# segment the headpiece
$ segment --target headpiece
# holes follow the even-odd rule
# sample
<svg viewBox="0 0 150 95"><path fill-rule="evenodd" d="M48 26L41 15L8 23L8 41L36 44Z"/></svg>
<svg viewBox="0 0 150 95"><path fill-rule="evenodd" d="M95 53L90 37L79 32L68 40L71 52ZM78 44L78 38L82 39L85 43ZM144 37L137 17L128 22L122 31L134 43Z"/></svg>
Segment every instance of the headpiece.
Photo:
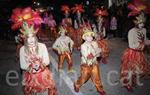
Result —
<svg viewBox="0 0 150 95"><path fill-rule="evenodd" d="M14 30L19 28L22 27L24 22L25 22L29 25L39 25L43 22L41 17L40 16L38 12L34 11L29 7L23 9L22 8L18 8L14 9L13 10L11 17L11 19L13 23L11 28Z"/></svg>
<svg viewBox="0 0 150 95"><path fill-rule="evenodd" d="M134 0L133 2L128 4L128 8L132 11L130 13L129 11L128 17L135 16L137 21L136 23L139 24L137 23L141 23L145 22L145 18L144 13L146 14L150 12L150 10L145 6L147 5L145 5L139 0Z"/></svg>
<svg viewBox="0 0 150 95"><path fill-rule="evenodd" d="M65 13L63 14L65 14L70 12L70 10L69 6L66 5L62 5L61 7L61 11Z"/></svg>
<svg viewBox="0 0 150 95"><path fill-rule="evenodd" d="M72 12L75 13L79 12L83 13L84 11L83 6L80 4L74 4L76 5L72 8Z"/></svg>
<svg viewBox="0 0 150 95"><path fill-rule="evenodd" d="M108 16L108 13L106 9L101 9L97 8L95 14L94 12L94 16Z"/></svg>

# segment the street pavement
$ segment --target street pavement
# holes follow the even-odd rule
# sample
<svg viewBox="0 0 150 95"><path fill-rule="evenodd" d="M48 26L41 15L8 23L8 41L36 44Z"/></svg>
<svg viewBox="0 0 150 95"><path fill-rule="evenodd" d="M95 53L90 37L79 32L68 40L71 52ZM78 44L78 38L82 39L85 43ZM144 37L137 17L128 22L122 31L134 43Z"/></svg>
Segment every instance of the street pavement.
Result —
<svg viewBox="0 0 150 95"><path fill-rule="evenodd" d="M141 80L139 81L143 83L143 86L138 86L135 88L133 93L130 93L125 90L127 89L122 88L120 83L119 82L120 59L124 50L127 46L127 42L124 42L122 39L118 38L113 38L108 40L109 44L110 51L110 55L108 60L108 64L99 64L102 84L103 82L104 90L106 91L107 95L150 95L150 79ZM50 67L50 69L53 75L53 79L55 80L56 86L58 90L58 94L61 95L99 95L96 91L96 89L90 79L86 84L82 86L79 93L74 92L73 86L73 82L77 80L77 79L80 75L80 52L76 50L74 50L72 57L73 57L73 61L75 72L76 73L67 73L67 65L65 61L63 69L64 70L60 73L58 72L57 67L58 61L58 57L51 47L52 43L47 37L43 37L41 41L42 42L46 44L49 52L51 62ZM13 41L0 41L0 95L23 95L21 83L21 74L20 70L19 63L15 61L15 45ZM8 74L9 78L13 78L11 80L7 80ZM10 85L9 82L15 84L14 86ZM114 83L117 85L112 85L109 83ZM150 58L148 55L146 57ZM109 78L109 76L110 72L111 74ZM18 76L15 75L17 74Z"/></svg>

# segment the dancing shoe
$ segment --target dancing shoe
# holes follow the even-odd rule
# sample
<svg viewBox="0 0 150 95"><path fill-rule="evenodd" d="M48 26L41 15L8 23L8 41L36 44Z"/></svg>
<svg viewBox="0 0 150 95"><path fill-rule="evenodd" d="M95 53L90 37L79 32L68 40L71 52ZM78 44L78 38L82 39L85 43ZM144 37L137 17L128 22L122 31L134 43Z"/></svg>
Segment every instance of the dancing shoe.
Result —
<svg viewBox="0 0 150 95"><path fill-rule="evenodd" d="M73 83L75 92L79 92L79 88L76 87L75 82L74 85Z"/></svg>
<svg viewBox="0 0 150 95"><path fill-rule="evenodd" d="M105 91L103 91L98 93L100 93L100 95L106 95Z"/></svg>
<svg viewBox="0 0 150 95"><path fill-rule="evenodd" d="M123 86L127 89L128 92L133 92L133 90L132 86L128 85L127 86Z"/></svg>

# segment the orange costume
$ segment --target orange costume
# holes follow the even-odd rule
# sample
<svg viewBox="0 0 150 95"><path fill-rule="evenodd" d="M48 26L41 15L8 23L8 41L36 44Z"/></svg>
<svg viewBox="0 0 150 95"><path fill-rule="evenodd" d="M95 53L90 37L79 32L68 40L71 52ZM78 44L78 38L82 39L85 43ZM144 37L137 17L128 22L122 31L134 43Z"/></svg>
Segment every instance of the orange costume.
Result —
<svg viewBox="0 0 150 95"><path fill-rule="evenodd" d="M73 64L71 56L72 51L74 43L71 38L65 35L65 34L67 31L62 27L61 26L59 33L61 36L58 38L56 40L53 45L53 49L57 51L59 55L58 69L61 70L62 69L65 58L67 59L68 66L68 70L71 71L73 70Z"/></svg>
<svg viewBox="0 0 150 95"><path fill-rule="evenodd" d="M99 66L97 60L97 58L100 54L101 50L98 46L98 44L94 41L93 40L92 38L94 37L94 32L90 32L92 31L86 29L85 31L84 29L84 33L82 37L85 41L81 46L81 71L80 69L81 74L77 81L74 84L74 89L77 93L79 91L80 87L84 84L90 79L91 79L97 89L97 90L100 94L101 95L106 95L103 89L103 88L100 77L100 73ZM89 41L89 39L92 39L92 40Z"/></svg>
<svg viewBox="0 0 150 95"><path fill-rule="evenodd" d="M83 6L82 5L74 4L76 5L72 8L72 12L75 13L76 13L76 18L74 19L74 23L75 35L74 36L76 44L75 42L75 48L78 49L79 49L83 41L82 38L84 23L84 21L82 17L81 18L81 13L85 12L84 11Z"/></svg>
<svg viewBox="0 0 150 95"><path fill-rule="evenodd" d="M143 51L144 45L144 41L143 43L142 39L145 39L145 34L144 32L144 36L142 32L140 33L139 31L139 34L135 28L134 28L130 30L128 35L129 47L129 48L124 51L121 61L122 65L121 63L121 81L123 82L123 86L124 86L130 91L132 90L132 86L136 85L136 79L138 76L136 75L145 75L149 72L150 68L149 69L148 61L145 59ZM129 84L130 80L132 80L131 85L130 82ZM145 31L144 29L141 31ZM140 41L141 43L137 42ZM137 39L139 40L136 40ZM135 42L137 43L134 43ZM128 77L129 76L131 77Z"/></svg>
<svg viewBox="0 0 150 95"><path fill-rule="evenodd" d="M101 58L101 62L105 64L107 63L107 59L109 55L109 51L108 42L106 39L103 38L106 36L106 32L103 22L104 24L104 17L107 16L108 16L108 14L106 10L102 9L97 9L94 15L97 16L98 20L97 18L97 23L94 27L93 31L97 33L96 37L97 41L97 42L99 46L102 50L101 54L102 52Z"/></svg>
<svg viewBox="0 0 150 95"><path fill-rule="evenodd" d="M17 8L13 10L12 18L13 24L12 28L14 29L21 28L20 31L22 32L25 39L25 44L20 49L20 66L23 71L23 80L24 94L27 95L31 95L39 93L44 92L47 90L48 90L48 95L57 95L57 90L56 90L54 81L53 81L51 73L47 67L48 66L50 62L48 52L46 47L45 44L39 43L37 40L36 35L38 31L38 27L35 31L35 25L40 25L42 22L42 20L38 13L34 11L29 7L22 9L21 8Z"/></svg>
<svg viewBox="0 0 150 95"><path fill-rule="evenodd" d="M133 4L129 4L129 8L133 10L129 13L129 16L133 16L136 18L133 20L135 24L135 27L131 29L128 33L128 36L129 48L126 49L123 54L121 61L121 74L120 76L122 84L129 92L131 92L133 91L132 86L133 88L136 84L137 86L137 78L141 77L142 76L148 75L150 71L150 66L149 68L148 62L144 56L143 50L146 42L149 41L146 38L146 30L147 29L143 28L145 19L144 16L143 12L141 12L140 8L137 7L142 6L140 2L140 5Z"/></svg>
<svg viewBox="0 0 150 95"><path fill-rule="evenodd" d="M39 54L36 55L30 52L31 53L26 54L25 51L25 46L23 46L20 50L20 61L21 69L23 69L24 70L23 75L23 83L22 81L24 88L24 94L27 95L32 95L34 93L42 93L46 91L47 89L48 91L48 95L58 95L57 92L55 85L55 83L53 79L52 78L52 74L50 70L48 69L47 65L49 65L49 58L47 49L45 45L46 44L38 43L38 49L39 47L38 52ZM39 66L38 70L35 69L36 65Z"/></svg>
<svg viewBox="0 0 150 95"><path fill-rule="evenodd" d="M101 62L105 64L107 63L107 59L109 55L109 51L108 42L106 39L102 39L97 41L98 45L101 49L102 50L101 55L101 59L102 57Z"/></svg>

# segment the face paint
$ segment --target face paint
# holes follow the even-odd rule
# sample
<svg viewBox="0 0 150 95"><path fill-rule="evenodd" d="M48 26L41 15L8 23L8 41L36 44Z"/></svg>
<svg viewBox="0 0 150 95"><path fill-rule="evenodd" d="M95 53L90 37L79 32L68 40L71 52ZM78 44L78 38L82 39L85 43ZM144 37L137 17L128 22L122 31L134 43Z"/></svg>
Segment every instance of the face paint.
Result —
<svg viewBox="0 0 150 95"><path fill-rule="evenodd" d="M64 36L65 36L65 31L62 31L64 32L60 32L62 33L59 35Z"/></svg>
<svg viewBox="0 0 150 95"><path fill-rule="evenodd" d="M87 35L86 37L85 35L85 40L89 42L93 41L93 37L91 35Z"/></svg>
<svg viewBox="0 0 150 95"><path fill-rule="evenodd" d="M29 34L27 39L27 43L29 47L34 47L36 44L36 39L33 34Z"/></svg>
<svg viewBox="0 0 150 95"><path fill-rule="evenodd" d="M140 29L144 27L144 25L145 24L142 23L138 24L138 28L140 28Z"/></svg>

